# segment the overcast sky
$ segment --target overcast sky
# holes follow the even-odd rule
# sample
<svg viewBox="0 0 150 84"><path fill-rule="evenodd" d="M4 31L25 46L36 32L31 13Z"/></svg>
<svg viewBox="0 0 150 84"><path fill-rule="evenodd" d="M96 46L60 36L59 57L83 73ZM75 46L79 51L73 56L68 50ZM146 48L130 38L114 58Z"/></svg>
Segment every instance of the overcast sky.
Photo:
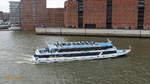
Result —
<svg viewBox="0 0 150 84"><path fill-rule="evenodd" d="M64 7L64 1L67 1L65 0L47 0L47 7L49 8L53 8ZM21 1L19 0L0 0L1 1L0 4L0 11L8 12L9 10L9 1Z"/></svg>

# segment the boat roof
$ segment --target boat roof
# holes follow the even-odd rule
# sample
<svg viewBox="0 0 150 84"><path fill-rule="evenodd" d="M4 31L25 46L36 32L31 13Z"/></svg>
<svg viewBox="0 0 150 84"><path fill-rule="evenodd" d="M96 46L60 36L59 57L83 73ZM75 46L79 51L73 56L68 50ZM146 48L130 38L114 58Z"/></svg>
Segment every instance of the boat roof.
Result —
<svg viewBox="0 0 150 84"><path fill-rule="evenodd" d="M108 42L102 42L104 43L100 43L98 44L102 47L109 46L113 46L112 43Z"/></svg>
<svg viewBox="0 0 150 84"><path fill-rule="evenodd" d="M103 42L99 43L95 42L68 42L66 43L55 43L51 45L48 45L48 47L50 50L53 49L59 49L72 48L79 48L92 47L94 46L101 47L113 46L113 44L109 42Z"/></svg>

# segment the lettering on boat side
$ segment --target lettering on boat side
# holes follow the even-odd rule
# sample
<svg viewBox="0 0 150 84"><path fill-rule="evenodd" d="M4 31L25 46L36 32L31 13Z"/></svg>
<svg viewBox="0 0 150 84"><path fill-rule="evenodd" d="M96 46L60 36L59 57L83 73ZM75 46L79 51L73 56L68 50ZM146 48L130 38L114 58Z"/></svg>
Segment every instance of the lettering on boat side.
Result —
<svg viewBox="0 0 150 84"><path fill-rule="evenodd" d="M2 79L7 80L24 80L26 78L23 76L3 76Z"/></svg>

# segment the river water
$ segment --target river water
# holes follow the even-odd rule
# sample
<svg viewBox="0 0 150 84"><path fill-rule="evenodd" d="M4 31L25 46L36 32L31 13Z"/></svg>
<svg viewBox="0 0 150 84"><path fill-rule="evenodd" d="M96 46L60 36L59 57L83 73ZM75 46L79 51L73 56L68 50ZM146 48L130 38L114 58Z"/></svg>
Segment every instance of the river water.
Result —
<svg viewBox="0 0 150 84"><path fill-rule="evenodd" d="M119 37L119 38L113 37L95 37L75 36L54 36L48 35L50 36L40 35L35 35L34 32L28 31L19 31L15 32L11 31L0 31L0 84L150 84L150 39L148 38L123 38ZM52 43L58 41L62 42L87 41L106 41L107 38L108 38L113 41L114 45L121 49L127 49L130 44L132 47L132 51L128 56L112 59L97 60L87 61L82 61L66 62L62 63L44 64L34 65L31 61L31 57L35 48L39 48L46 47L47 43Z"/></svg>

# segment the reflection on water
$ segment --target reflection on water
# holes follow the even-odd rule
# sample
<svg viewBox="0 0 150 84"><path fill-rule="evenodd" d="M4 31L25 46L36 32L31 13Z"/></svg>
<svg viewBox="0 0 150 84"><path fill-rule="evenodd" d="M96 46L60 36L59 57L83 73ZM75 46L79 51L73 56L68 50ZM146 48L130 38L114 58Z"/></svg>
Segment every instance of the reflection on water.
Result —
<svg viewBox="0 0 150 84"><path fill-rule="evenodd" d="M0 84L149 84L150 82L150 55L149 51L150 45L150 39L148 38L128 38L104 37L97 37L75 36L52 36L36 35L32 32L28 31L24 32L24 31L13 32L9 31L0 31ZM33 65L31 59L31 57L35 48L39 48L46 47L48 43L52 43L58 41L62 42L73 41L71 42L78 41L106 41L107 38L108 38L113 41L114 44L120 48L124 49L129 48L129 45L133 46L132 47L132 51L128 56L120 58L100 60L84 61L67 62L61 63L45 64ZM6 80L2 78L4 77L25 77L25 79L19 80Z"/></svg>

